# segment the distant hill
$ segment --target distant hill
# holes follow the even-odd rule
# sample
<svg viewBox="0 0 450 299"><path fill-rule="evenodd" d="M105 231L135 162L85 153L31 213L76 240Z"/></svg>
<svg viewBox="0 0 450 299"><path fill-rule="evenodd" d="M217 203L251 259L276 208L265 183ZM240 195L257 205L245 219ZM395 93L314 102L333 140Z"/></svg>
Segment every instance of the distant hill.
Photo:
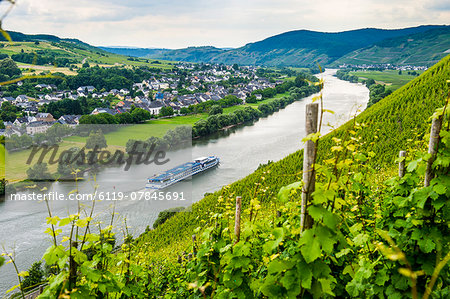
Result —
<svg viewBox="0 0 450 299"><path fill-rule="evenodd" d="M2 42L0 49L0 54L6 54L10 56L17 62L25 64L27 68L33 68L33 64L45 66L45 70L55 71L62 71L68 74L72 74L72 71L51 68L50 66L69 68L72 65L77 64L81 65L84 61L93 65L97 64L102 65L122 65L145 66L156 68L172 68L172 63L144 58L135 58L108 51L102 49L83 42L77 39L61 38L53 35L39 34L31 35L13 31L7 31L14 42L8 44L2 35L0 35L0 42ZM35 59L35 54L37 54L37 59ZM44 70L40 66L39 70Z"/></svg>
<svg viewBox="0 0 450 299"><path fill-rule="evenodd" d="M349 53L335 61L334 65L344 64L357 64L386 63L402 65L406 64L419 65L431 65L436 63L450 53L450 27L432 29L424 32L388 39L378 42L373 45Z"/></svg>
<svg viewBox="0 0 450 299"><path fill-rule="evenodd" d="M273 36L235 49L222 49L210 46L200 47L191 47L173 50L167 49L116 47L95 47L76 39L66 39L51 35L29 35L18 32L9 31L13 40L17 42L24 42L45 41L49 43L58 43L66 48L70 45L95 53L95 55L85 55L92 57L91 61L98 63L123 63L135 65L137 61L148 63L151 59L177 61L233 64L237 63L243 65L290 66L310 67L319 64L326 66L336 66L343 63L354 64L377 64L386 63L399 64L432 65L450 52L450 26L427 25L393 30L369 28L334 33L303 30L292 31ZM5 39L0 35L0 41ZM110 59L104 58L111 55ZM81 61L85 58L81 56Z"/></svg>
<svg viewBox="0 0 450 299"><path fill-rule="evenodd" d="M440 29L441 33L450 30L450 26L433 26L429 25L409 28L391 30L370 28L333 33L320 32L305 30L292 31L273 36L258 42L248 44L240 48L228 50L224 50L211 47L192 47L169 51L161 54L157 53L148 55L148 57L155 58L196 62L210 62L230 64L236 63L246 65L289 66L310 66L319 63L323 65L328 65L340 58L356 50L369 47L379 42L422 33L425 37L429 31ZM431 57L434 53L425 52L423 58L423 64L431 64L436 61L435 57ZM440 50L440 46L436 45L432 50Z"/></svg>
<svg viewBox="0 0 450 299"><path fill-rule="evenodd" d="M218 57L232 50L225 50L217 48L210 46L206 46L202 47L190 47L182 49L171 50L160 54L150 54L145 57L157 59L157 58L166 60L169 59L174 61L197 62L216 62Z"/></svg>
<svg viewBox="0 0 450 299"><path fill-rule="evenodd" d="M165 54L166 52L170 52L172 50L167 49L157 48L139 48L117 47L107 47L99 46L98 48L111 53L128 56L133 57L146 57L150 55L161 56Z"/></svg>

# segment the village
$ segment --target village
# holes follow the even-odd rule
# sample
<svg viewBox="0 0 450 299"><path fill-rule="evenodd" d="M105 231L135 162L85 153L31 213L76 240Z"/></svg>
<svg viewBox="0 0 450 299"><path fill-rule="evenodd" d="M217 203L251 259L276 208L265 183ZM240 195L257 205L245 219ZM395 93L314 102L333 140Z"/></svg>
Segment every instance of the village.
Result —
<svg viewBox="0 0 450 299"><path fill-rule="evenodd" d="M21 94L15 97L8 96L2 97L4 92L0 92L0 104L8 103L17 108L19 117L14 120L3 121L4 128L0 130L0 134L8 137L26 134L32 136L39 133L44 133L56 123L73 127L77 126L82 115L62 115L58 117L47 112L43 112L48 105L65 99L70 99L76 101L84 98L96 99L104 103L107 98L110 103L109 107L96 107L89 112L92 116L104 113L114 115L124 113L136 108L140 108L149 112L152 117L166 117L187 114L188 110L183 108L209 101L218 101L229 95L236 97L245 103L249 96L254 96L259 101L263 96L257 92L268 88L272 88L284 82L280 79L276 80L259 75L256 67L246 67L205 64L201 68L189 63L179 63L175 70L162 71L157 74L149 74L148 79L133 83L129 88L118 88L97 90L94 86L81 86L73 90L59 90L55 84L47 84L39 83L34 86L35 96ZM160 114L163 107L169 108L170 113ZM16 86L21 86L24 82L18 81Z"/></svg>

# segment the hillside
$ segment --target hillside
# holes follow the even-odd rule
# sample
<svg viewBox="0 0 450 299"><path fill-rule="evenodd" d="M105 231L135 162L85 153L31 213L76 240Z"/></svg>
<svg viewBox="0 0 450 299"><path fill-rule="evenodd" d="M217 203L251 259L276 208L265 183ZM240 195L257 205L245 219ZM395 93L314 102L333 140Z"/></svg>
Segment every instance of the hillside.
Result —
<svg viewBox="0 0 450 299"><path fill-rule="evenodd" d="M146 55L146 57L157 59L156 58L167 60L181 61L188 62L216 62L217 58L223 54L228 52L225 50L209 46L203 47L190 47L182 49L171 50L160 53L155 53Z"/></svg>
<svg viewBox="0 0 450 299"><path fill-rule="evenodd" d="M240 48L228 50L222 50L211 47L194 47L169 51L162 54L150 54L149 57L170 60L179 60L197 62L210 62L230 64L236 63L246 65L291 66L308 66L318 64L327 65L347 54L359 49L368 47L376 43L390 39L392 43L395 39L413 34L423 34L422 42L432 42L433 46L422 45L425 49L422 54L422 61L428 63L435 60L434 51L443 52L441 44L435 43L435 39L443 40L445 36L439 36L449 32L450 26L420 26L410 28L390 30L370 28L333 33L300 30L288 32L267 38L261 41L250 43ZM439 33L438 37L432 38L426 38L428 33L431 29L439 29L443 31L433 31L434 36Z"/></svg>
<svg viewBox="0 0 450 299"><path fill-rule="evenodd" d="M450 55L417 78L362 113L356 118L356 122L369 125L361 130L362 143L370 146L375 155L372 164L377 170L392 166L400 150L408 148L416 148L415 141L420 140L426 133L429 127L428 120L436 108L443 106L449 89L446 82L450 77ZM280 188L298 180L301 170L303 151L299 150L285 158L260 169L245 178L230 185L194 204L189 212L177 214L163 225L141 237L141 245L145 244L146 250L154 256L166 256L176 248L181 251L189 246L190 238L195 228L207 221L210 212L214 212L219 196L223 197L241 195L245 206L249 205L249 200L253 197L254 189L247 187L261 184L259 188L267 190L258 198L269 205L272 197L277 194ZM319 147L319 161L329 157L333 154L329 150L333 144L332 137L342 138L353 125L351 121L322 138ZM328 99L324 99L325 109L326 105ZM273 215L274 211L268 214ZM260 177L264 177L263 182Z"/></svg>
<svg viewBox="0 0 450 299"><path fill-rule="evenodd" d="M442 28L432 29L426 32L418 33L400 37L384 40L368 47L354 51L336 60L332 65L347 64L388 64L386 63L401 65L424 65L431 66L450 53L450 27Z"/></svg>
<svg viewBox="0 0 450 299"><path fill-rule="evenodd" d="M150 55L159 56L160 56L167 52L172 51L168 49L150 48L139 48L117 47L107 47L99 46L98 48L108 52L111 53L127 56L134 57L146 57Z"/></svg>
<svg viewBox="0 0 450 299"><path fill-rule="evenodd" d="M12 31L8 31L13 41L14 42L6 42L3 37L0 37L0 54L15 55L13 59L18 62L20 67L40 71L59 71L68 74L73 74L69 69L71 64L78 67L83 63L96 64L108 66L117 65L133 65L135 66L144 65L157 68L171 68L171 62L157 61L145 58L133 58L118 54L111 53L78 40L74 39L65 39L50 35L29 35Z"/></svg>

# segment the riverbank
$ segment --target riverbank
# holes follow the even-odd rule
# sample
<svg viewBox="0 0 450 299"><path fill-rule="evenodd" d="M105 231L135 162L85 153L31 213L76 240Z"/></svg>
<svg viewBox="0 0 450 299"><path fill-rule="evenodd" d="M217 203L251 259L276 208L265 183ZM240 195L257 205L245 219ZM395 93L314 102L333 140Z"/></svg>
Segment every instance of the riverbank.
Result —
<svg viewBox="0 0 450 299"><path fill-rule="evenodd" d="M104 134L108 147L105 149L112 153L118 150L124 151L127 143L130 138L137 140L146 140L151 137L156 137L161 138L170 130L172 130L179 126L184 125L193 126L199 120L206 119L210 116L206 113L201 113L197 114L172 117L147 121L145 124L126 125L122 126L117 130ZM7 181L11 183L17 183L27 179L26 171L30 166L26 162L32 154L32 149L19 151L6 154ZM55 160L59 158L60 153L71 148L76 147L81 148L85 146L87 137L75 136L65 137L59 145L59 149L55 156ZM286 92L268 99L262 100L255 103L232 106L223 109L223 114L234 112L238 110L244 110L247 106L256 109L261 104L267 104L284 97L290 93ZM51 156L50 154L45 156L42 162L47 163L49 172L54 175L57 173L57 164L53 163L49 163ZM234 127L235 125L228 127Z"/></svg>
<svg viewBox="0 0 450 299"><path fill-rule="evenodd" d="M205 193L212 193L224 186L237 181L254 172L259 166L270 160L275 162L298 150L302 146L301 141L305 136L304 125L305 106L312 101L314 95L295 102L283 109L248 125L231 128L223 132L218 132L194 142L188 158L212 155L220 157L221 163L218 168L197 176L188 182L192 201L179 204L185 206L191 205L203 198ZM0 204L0 213L2 217L2 228L0 238L7 246L8 251L15 244L17 262L20 271L28 269L34 260L40 260L51 242L45 233L47 212L44 205L37 202L17 202L7 201ZM329 123L338 126L354 116L358 107L365 107L368 100L368 90L360 84L352 84L333 77L333 71L328 71L320 76L324 78L325 84L323 92L325 109L333 110L335 114L325 113L323 124ZM98 192L122 191L127 194L141 190L145 187L145 178L152 174L147 165L138 165L125 172L122 168L108 167L98 174L95 182L86 179L77 186L70 182L58 182L51 185L47 192L69 193L76 188L83 194L91 193L94 185L98 185ZM147 201L127 201L116 202L115 211L121 219L116 222L120 230L125 217L129 233L135 236L139 235L157 219L159 212L174 206ZM0 274L0 292L5 291L17 282L12 265L4 265ZM111 203L99 202L95 207L96 221L110 219L112 210ZM53 215L63 218L69 213L76 213L76 202L69 208L57 202L51 202ZM330 131L333 127L324 127L323 133ZM118 243L121 243L122 233L118 232ZM173 190L178 191L182 186L175 185Z"/></svg>

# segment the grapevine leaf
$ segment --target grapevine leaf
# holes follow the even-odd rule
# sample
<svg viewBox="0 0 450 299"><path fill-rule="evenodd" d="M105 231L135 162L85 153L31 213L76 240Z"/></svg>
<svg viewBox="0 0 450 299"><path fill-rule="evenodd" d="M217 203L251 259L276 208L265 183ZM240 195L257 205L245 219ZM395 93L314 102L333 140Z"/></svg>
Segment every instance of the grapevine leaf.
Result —
<svg viewBox="0 0 450 299"><path fill-rule="evenodd" d="M306 262L309 263L313 262L315 260L320 257L321 253L321 251L320 244L318 240L319 239L314 236L314 230L310 229L305 231L301 237L300 242L299 240L300 245L304 245L301 248L301 252Z"/></svg>

